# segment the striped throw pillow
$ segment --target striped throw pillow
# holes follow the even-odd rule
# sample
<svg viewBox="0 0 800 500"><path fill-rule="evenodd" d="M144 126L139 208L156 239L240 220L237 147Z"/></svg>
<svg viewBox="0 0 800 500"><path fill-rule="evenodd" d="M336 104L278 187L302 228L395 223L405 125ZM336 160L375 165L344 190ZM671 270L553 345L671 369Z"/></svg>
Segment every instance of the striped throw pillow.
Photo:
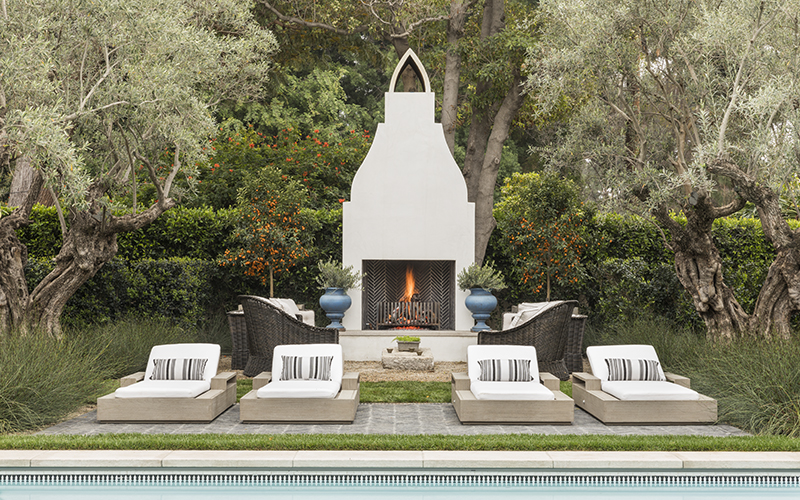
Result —
<svg viewBox="0 0 800 500"><path fill-rule="evenodd" d="M154 368L150 380L202 380L208 360L204 359L191 358L187 359L181 358L174 358L170 359L154 359Z"/></svg>
<svg viewBox="0 0 800 500"><path fill-rule="evenodd" d="M530 359L486 359L477 361L480 367L479 381L497 381L528 382L532 380L530 369Z"/></svg>
<svg viewBox="0 0 800 500"><path fill-rule="evenodd" d="M332 379L331 370L333 356L299 357L301 356L282 356L282 363L281 380L323 380L328 381Z"/></svg>
<svg viewBox="0 0 800 500"><path fill-rule="evenodd" d="M604 359L608 368L608 381L664 381L665 379L659 369L659 362L656 360L632 359L614 358Z"/></svg>

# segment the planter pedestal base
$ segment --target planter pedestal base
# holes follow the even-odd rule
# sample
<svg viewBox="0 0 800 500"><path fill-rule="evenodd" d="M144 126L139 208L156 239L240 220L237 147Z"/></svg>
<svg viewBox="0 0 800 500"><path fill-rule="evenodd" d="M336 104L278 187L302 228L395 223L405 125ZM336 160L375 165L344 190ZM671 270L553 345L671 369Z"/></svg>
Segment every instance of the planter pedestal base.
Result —
<svg viewBox="0 0 800 500"><path fill-rule="evenodd" d="M430 348L425 348L418 351L398 351L397 349L387 348L382 352L381 361L384 369L390 369L416 371L434 371L434 359Z"/></svg>

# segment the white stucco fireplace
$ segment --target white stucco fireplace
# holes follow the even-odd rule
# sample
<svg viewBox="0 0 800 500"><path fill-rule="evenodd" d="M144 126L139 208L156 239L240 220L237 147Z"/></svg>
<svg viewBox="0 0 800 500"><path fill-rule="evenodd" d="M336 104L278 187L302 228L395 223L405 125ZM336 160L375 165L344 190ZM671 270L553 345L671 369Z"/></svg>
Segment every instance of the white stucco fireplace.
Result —
<svg viewBox="0 0 800 500"><path fill-rule="evenodd" d="M466 183L446 144L442 125L434 121L435 96L423 66L413 51L408 51L396 68L389 90L385 95L385 122L378 125L373 144L353 180L350 199L343 207L343 263L368 274L363 289L348 291L353 303L342 322L347 330L378 330L386 322L377 308L382 301L401 301L397 273L417 273L417 299L424 303L436 303L436 312L425 312L430 317L436 317L433 329L468 331L474 323L464 303L467 293L456 289L455 276L474 261L474 204L467 201ZM407 65L415 71L423 87L422 92L395 92L395 83Z"/></svg>

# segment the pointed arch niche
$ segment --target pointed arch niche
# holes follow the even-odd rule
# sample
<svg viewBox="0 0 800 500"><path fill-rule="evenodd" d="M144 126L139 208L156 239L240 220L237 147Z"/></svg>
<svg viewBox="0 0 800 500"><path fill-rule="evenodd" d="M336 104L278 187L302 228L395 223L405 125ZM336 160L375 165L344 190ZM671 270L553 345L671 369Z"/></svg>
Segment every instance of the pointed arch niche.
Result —
<svg viewBox="0 0 800 500"><path fill-rule="evenodd" d="M466 331L472 327L473 321L463 302L468 292L458 291L455 281L458 272L474 261L474 204L468 201L466 182L447 146L442 125L434 121L435 99L427 73L415 53L409 50L400 60L394 72L389 91L385 95L385 122L379 124L371 147L353 180L349 202L343 203L343 263L367 273L362 290L349 290L353 304L346 314L343 323L347 330L375 329L380 320L375 311L381 301L396 301L398 274L411 266L418 273L421 301L440 301L440 329ZM395 85L405 67L412 67L424 88L422 92L394 92Z"/></svg>

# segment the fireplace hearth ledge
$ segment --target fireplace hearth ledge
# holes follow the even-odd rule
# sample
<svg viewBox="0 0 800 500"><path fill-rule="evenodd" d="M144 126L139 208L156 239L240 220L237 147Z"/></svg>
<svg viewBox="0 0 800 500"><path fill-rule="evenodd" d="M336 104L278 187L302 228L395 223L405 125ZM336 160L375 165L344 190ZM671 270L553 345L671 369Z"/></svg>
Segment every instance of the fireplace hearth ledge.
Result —
<svg viewBox="0 0 800 500"><path fill-rule="evenodd" d="M477 332L445 330L347 330L339 333L339 342L342 346L345 361L381 361L381 354L388 348L393 348L397 344L392 340L399 335L412 335L421 337L420 347L424 349L430 349L435 359L442 362L465 362L467 346L477 344Z"/></svg>

